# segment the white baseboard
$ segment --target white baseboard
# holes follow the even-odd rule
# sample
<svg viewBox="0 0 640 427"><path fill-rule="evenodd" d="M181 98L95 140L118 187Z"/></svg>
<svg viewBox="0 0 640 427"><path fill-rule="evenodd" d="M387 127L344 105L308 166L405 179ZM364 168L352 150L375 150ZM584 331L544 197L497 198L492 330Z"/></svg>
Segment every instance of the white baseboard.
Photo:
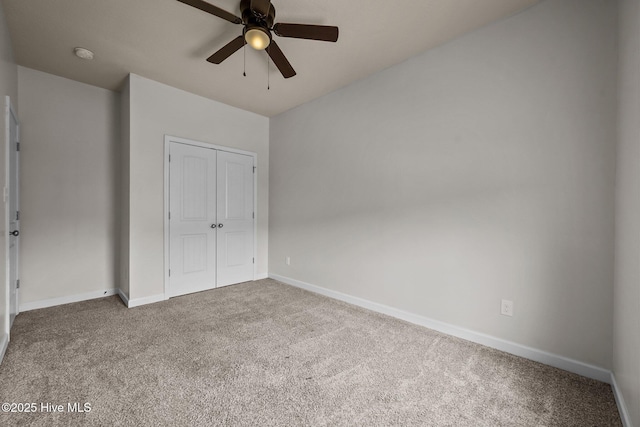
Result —
<svg viewBox="0 0 640 427"><path fill-rule="evenodd" d="M0 362L1 364L5 354L8 347L9 341L9 335L5 333L0 340Z"/></svg>
<svg viewBox="0 0 640 427"><path fill-rule="evenodd" d="M117 289L106 289L87 293L67 296L37 301L22 303L19 306L19 311L22 312L38 309L51 307L66 304L110 296L117 294Z"/></svg>
<svg viewBox="0 0 640 427"><path fill-rule="evenodd" d="M620 389L619 388L615 378L615 375L612 371L610 382L613 392L618 408L622 422L624 427L633 427L631 420L624 398Z"/></svg>
<svg viewBox="0 0 640 427"><path fill-rule="evenodd" d="M412 313L357 297L324 288L290 278L270 273L269 277L284 283L367 309L419 325L450 335L538 362L607 383L611 383L611 371L576 360L505 340Z"/></svg>
<svg viewBox="0 0 640 427"><path fill-rule="evenodd" d="M125 306L129 307L129 299L121 289L118 289L118 295L124 304Z"/></svg>
<svg viewBox="0 0 640 427"><path fill-rule="evenodd" d="M132 308L149 304L165 301L166 299L164 294L160 294L147 297L132 299L127 299L127 304L128 308Z"/></svg>

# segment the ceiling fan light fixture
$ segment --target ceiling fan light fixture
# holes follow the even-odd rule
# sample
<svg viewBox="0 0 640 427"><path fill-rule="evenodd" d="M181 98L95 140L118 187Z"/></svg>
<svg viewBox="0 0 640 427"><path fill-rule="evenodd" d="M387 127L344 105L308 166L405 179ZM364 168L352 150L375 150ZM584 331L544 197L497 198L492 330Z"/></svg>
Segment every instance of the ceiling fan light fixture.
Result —
<svg viewBox="0 0 640 427"><path fill-rule="evenodd" d="M285 79L290 78L297 74L278 45L276 41L272 39L272 33L280 37L334 42L338 40L339 28L334 26L330 26L275 22L276 11L270 0L240 0L241 18L214 5L207 0L177 0L183 3L235 24L244 26L242 33L207 58L207 61L213 64L220 64L240 49L246 52L244 48L248 44L255 50L267 50L268 55Z"/></svg>
<svg viewBox="0 0 640 427"><path fill-rule="evenodd" d="M256 50L262 50L266 49L269 45L271 41L270 35L265 31L259 27L255 27L248 30L245 34L245 40L250 46Z"/></svg>

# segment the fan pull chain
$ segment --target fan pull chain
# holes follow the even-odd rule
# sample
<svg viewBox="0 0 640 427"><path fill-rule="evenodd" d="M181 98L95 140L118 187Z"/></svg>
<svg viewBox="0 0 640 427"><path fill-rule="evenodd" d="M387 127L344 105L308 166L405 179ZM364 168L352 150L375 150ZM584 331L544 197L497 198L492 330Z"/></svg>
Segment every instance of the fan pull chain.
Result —
<svg viewBox="0 0 640 427"><path fill-rule="evenodd" d="M267 71L268 81L268 85L267 89L270 90L270 70L269 51L270 47L268 47L267 50L268 55L267 56Z"/></svg>
<svg viewBox="0 0 640 427"><path fill-rule="evenodd" d="M243 46L244 63L243 67L243 76L246 77L246 42Z"/></svg>

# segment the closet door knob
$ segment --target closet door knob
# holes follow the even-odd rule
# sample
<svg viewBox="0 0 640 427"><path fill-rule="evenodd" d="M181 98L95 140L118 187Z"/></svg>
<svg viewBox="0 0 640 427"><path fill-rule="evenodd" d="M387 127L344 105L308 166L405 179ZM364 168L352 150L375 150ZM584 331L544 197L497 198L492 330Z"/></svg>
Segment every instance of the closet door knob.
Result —
<svg viewBox="0 0 640 427"><path fill-rule="evenodd" d="M218 226L215 224L211 224L210 228L211 227L213 229L214 229Z"/></svg>
<svg viewBox="0 0 640 427"><path fill-rule="evenodd" d="M219 225L218 223L218 228L223 228L223 224L221 222Z"/></svg>

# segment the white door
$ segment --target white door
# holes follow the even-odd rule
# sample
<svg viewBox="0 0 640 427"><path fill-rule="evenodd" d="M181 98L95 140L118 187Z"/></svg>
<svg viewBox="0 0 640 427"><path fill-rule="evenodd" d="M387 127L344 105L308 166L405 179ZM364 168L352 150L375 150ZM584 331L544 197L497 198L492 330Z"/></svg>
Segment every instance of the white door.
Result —
<svg viewBox="0 0 640 427"><path fill-rule="evenodd" d="M216 163L216 151L173 142L170 146L169 181L169 226L170 230L169 255L169 297L210 289L216 286Z"/></svg>
<svg viewBox="0 0 640 427"><path fill-rule="evenodd" d="M253 280L254 258L254 156L228 152L217 149L171 141L168 145L169 156L168 207L169 274L167 292L169 297L211 289L217 287Z"/></svg>
<svg viewBox="0 0 640 427"><path fill-rule="evenodd" d="M217 286L223 286L253 280L254 262L254 220L253 157L241 154L219 151L217 161L217 218L218 222L217 235Z"/></svg>
<svg viewBox="0 0 640 427"><path fill-rule="evenodd" d="M19 219L19 126L16 114L11 105L10 99L7 95L6 100L6 114L5 121L8 134L8 169L7 173L8 179L8 206L6 212L8 216L9 235L8 260L9 292L9 327L11 326L18 312L19 265L20 222Z"/></svg>

